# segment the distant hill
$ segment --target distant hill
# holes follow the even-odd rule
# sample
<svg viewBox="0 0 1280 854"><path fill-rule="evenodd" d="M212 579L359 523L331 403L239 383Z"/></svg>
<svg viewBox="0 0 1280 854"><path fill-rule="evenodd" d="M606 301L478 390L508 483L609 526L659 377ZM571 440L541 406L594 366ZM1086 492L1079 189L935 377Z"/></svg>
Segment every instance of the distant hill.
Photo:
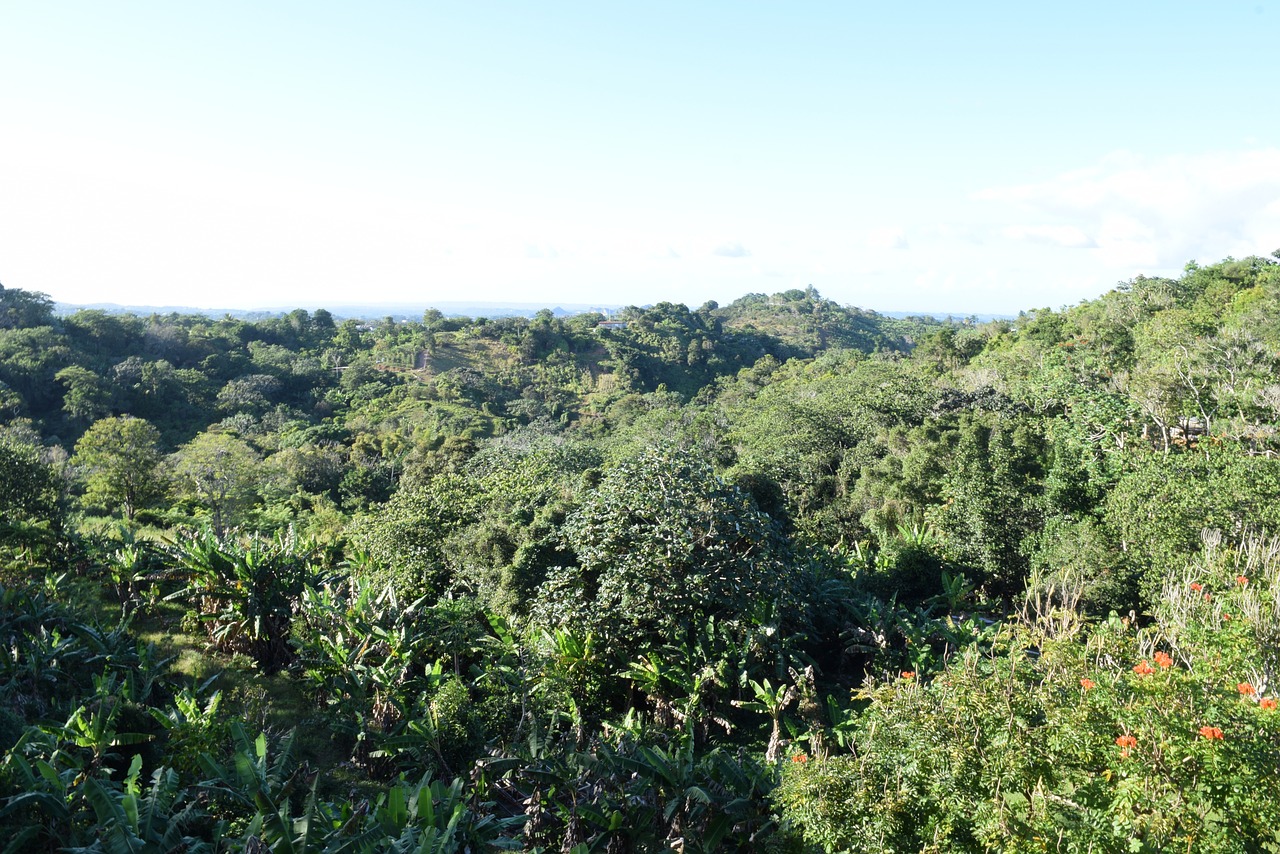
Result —
<svg viewBox="0 0 1280 854"><path fill-rule="evenodd" d="M936 320L942 322L969 323L985 323L998 320L1015 320L1018 315L1004 314L965 314L953 312L923 311L880 311L876 313L882 316L897 319L914 319L918 318Z"/></svg>
<svg viewBox="0 0 1280 854"><path fill-rule="evenodd" d="M297 306L284 306L253 309L235 308L206 308L177 305L124 305L106 302L88 304L54 302L54 312L62 317L80 310L99 310L110 314L159 315L197 315L215 318L230 316L237 319L254 320L285 315L299 307L310 310L325 308L338 318L381 319L389 316L397 320L419 320L427 309L435 308L448 317L518 317L533 318L540 310L547 309L557 318L595 312L608 316L616 315L624 306L620 304L603 304L515 302L436 301L416 303L324 304L314 303ZM865 316L871 315L902 320L913 319L983 322L1014 319L1014 315L976 314L962 315L950 312L916 311L871 311L849 307L853 313ZM746 303L758 302L765 295L753 294L739 299L732 305L740 308ZM819 298L823 303L838 308L844 308L831 301ZM781 294L767 298L777 306Z"/></svg>
<svg viewBox="0 0 1280 854"><path fill-rule="evenodd" d="M854 349L866 352L882 349L908 349L931 329L936 328L939 321L927 315L904 313L884 314L851 306L843 306L820 295L813 287L766 295L761 293L748 294L723 307L714 307L713 313L721 322L726 331L765 337L774 341L780 357L802 356L808 357L828 348Z"/></svg>
<svg viewBox="0 0 1280 854"><path fill-rule="evenodd" d="M313 304L252 309L220 308L202 308L187 306L122 305L114 303L100 303L84 304L57 302L54 307L56 314L68 315L80 310L98 310L113 314L132 314L142 316L157 314L199 315L216 318L227 316L250 320L285 315L299 307L311 310L325 308L338 318L380 319L390 316L397 320L421 320L424 311L433 308L450 317L532 317L544 309L549 309L555 317L563 317L592 312L608 315L615 314L621 305L591 305L572 303L558 304L440 301L438 302L371 304Z"/></svg>

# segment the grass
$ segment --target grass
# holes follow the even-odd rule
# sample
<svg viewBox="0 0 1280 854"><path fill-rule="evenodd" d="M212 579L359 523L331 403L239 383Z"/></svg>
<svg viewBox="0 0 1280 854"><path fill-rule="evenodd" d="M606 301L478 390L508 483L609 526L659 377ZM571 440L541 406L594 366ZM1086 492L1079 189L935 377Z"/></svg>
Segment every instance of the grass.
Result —
<svg viewBox="0 0 1280 854"><path fill-rule="evenodd" d="M261 672L248 657L241 655L226 656L211 649L204 634L191 632L184 625L187 610L182 604L162 600L140 610L132 625L133 632L140 641L154 645L161 660L166 660L169 673L180 681L189 680L193 687L209 682L210 690L221 690L223 697L222 714L243 721L247 730L281 735L295 729L294 758L324 772L329 786L346 795L362 777L343 771L351 751L346 739L334 732L304 685L286 670L269 676Z"/></svg>

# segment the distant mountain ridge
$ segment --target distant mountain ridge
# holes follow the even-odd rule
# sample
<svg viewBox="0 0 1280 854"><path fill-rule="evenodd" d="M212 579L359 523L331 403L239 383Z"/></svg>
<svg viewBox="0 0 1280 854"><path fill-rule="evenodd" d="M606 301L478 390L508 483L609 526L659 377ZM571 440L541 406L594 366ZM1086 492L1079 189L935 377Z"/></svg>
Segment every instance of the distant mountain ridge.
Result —
<svg viewBox="0 0 1280 854"><path fill-rule="evenodd" d="M54 312L62 317L80 310L100 310L111 314L158 315L200 315L213 318L228 316L239 319L252 320L284 315L298 308L313 310L324 308L338 318L381 319L390 316L396 320L421 319L423 312L433 308L450 317L534 317L540 310L549 309L556 318L592 312L613 316L626 306L619 304L602 304L560 303L553 306L534 302L482 302L440 301L431 303L348 304L313 304L252 309L234 308L204 308L176 305L124 305L110 302L92 303L54 302ZM978 314L926 311L881 311L867 310L885 317L896 318L972 319L979 322L1004 319L1014 319L1014 315Z"/></svg>
<svg viewBox="0 0 1280 854"><path fill-rule="evenodd" d="M77 303L55 302L54 309L58 315L68 315L80 310L98 310L114 314L128 313L138 315L163 314L201 315L218 318L230 316L240 319L252 319L283 315L299 308L314 310L322 308L341 318L378 319L390 316L396 319L421 319L423 312L433 308L450 317L533 317L538 311L549 309L554 316L562 317L591 312L612 315L624 306L618 305L594 305L567 303L550 306L544 303L469 302L440 301L416 303L406 302L379 304L325 304L313 303L297 306L266 307L254 309L232 308L206 308L172 305L123 305L115 303Z"/></svg>

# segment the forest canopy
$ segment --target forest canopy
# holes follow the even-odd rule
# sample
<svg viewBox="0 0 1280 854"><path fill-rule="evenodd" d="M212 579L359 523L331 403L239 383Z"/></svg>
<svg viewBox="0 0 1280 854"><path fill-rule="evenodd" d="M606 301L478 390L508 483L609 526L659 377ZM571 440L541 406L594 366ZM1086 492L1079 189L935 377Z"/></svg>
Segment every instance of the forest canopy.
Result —
<svg viewBox="0 0 1280 854"><path fill-rule="evenodd" d="M375 851L762 851L1278 851L1280 810L1269 784L1280 764L1280 255L1189 265L1178 278L1136 278L1093 300L990 322L889 317L831 302L811 288L690 307L668 303L601 314L365 321L303 310L257 320L81 311L59 317L45 295L0 287L0 821L12 850Z"/></svg>

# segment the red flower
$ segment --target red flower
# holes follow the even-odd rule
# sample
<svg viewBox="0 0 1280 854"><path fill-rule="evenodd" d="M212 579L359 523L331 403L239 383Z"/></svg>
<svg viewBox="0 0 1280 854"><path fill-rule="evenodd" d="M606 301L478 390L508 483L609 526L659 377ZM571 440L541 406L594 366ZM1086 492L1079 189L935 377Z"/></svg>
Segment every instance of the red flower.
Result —
<svg viewBox="0 0 1280 854"><path fill-rule="evenodd" d="M1238 575L1236 578L1237 583L1242 586L1248 585L1248 578L1244 575Z"/></svg>
<svg viewBox="0 0 1280 854"><path fill-rule="evenodd" d="M1249 697L1256 696L1256 690L1252 684L1245 682L1237 684L1237 689L1240 694Z"/></svg>
<svg viewBox="0 0 1280 854"><path fill-rule="evenodd" d="M1199 729L1199 734L1207 740L1222 740L1224 736L1222 730L1219 728L1205 725Z"/></svg>
<svg viewBox="0 0 1280 854"><path fill-rule="evenodd" d="M804 763L808 761L808 757L803 753L792 756L792 763Z"/></svg>
<svg viewBox="0 0 1280 854"><path fill-rule="evenodd" d="M1092 680L1087 678L1082 678L1080 681L1081 687L1086 691L1092 690L1096 687L1096 683Z"/></svg>
<svg viewBox="0 0 1280 854"><path fill-rule="evenodd" d="M1201 584L1197 582L1190 583L1190 589L1195 592L1201 592L1203 588Z"/></svg>
<svg viewBox="0 0 1280 854"><path fill-rule="evenodd" d="M1154 670L1146 660L1144 660L1132 668L1134 673L1140 676L1145 676L1155 672Z"/></svg>
<svg viewBox="0 0 1280 854"><path fill-rule="evenodd" d="M913 679L916 675L914 671L905 670L901 672L901 678L907 680Z"/></svg>
<svg viewBox="0 0 1280 854"><path fill-rule="evenodd" d="M1173 664L1173 660L1170 655L1162 651L1159 651L1154 654L1154 662L1162 668L1168 668Z"/></svg>
<svg viewBox="0 0 1280 854"><path fill-rule="evenodd" d="M1260 700L1260 707L1266 711L1274 711L1277 707L1277 700L1274 698L1264 698Z"/></svg>
<svg viewBox="0 0 1280 854"><path fill-rule="evenodd" d="M1230 614L1224 612L1222 615L1222 619L1225 621L1231 621L1232 618Z"/></svg>
<svg viewBox="0 0 1280 854"><path fill-rule="evenodd" d="M1211 597L1211 593L1204 593L1203 596L1204 601L1210 601Z"/></svg>

